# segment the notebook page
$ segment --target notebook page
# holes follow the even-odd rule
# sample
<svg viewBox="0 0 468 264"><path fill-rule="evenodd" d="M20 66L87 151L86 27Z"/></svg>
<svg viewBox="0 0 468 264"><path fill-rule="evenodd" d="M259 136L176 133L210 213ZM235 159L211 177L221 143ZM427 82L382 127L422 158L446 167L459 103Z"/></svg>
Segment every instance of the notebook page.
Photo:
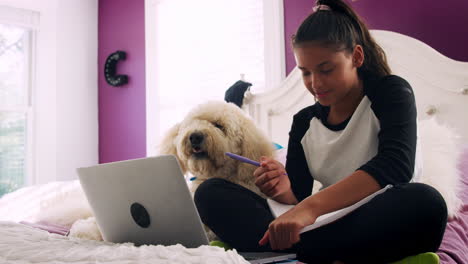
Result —
<svg viewBox="0 0 468 264"><path fill-rule="evenodd" d="M317 218L314 224L307 226L302 229L300 233L306 232L322 226L337 220L343 217L351 212L357 208L368 202L373 198L379 194L383 193L388 189L392 187L392 185L387 185L387 186L368 196L364 198L356 203L352 205L336 211L325 214ZM288 211L294 207L294 205L290 205L279 203L271 199L267 199L267 202L274 217L276 218Z"/></svg>

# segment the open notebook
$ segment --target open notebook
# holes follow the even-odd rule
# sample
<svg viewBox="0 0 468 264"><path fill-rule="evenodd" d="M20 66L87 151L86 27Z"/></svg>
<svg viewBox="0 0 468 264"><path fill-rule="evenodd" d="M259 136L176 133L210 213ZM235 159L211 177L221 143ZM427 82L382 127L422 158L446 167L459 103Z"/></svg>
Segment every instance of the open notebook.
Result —
<svg viewBox="0 0 468 264"><path fill-rule="evenodd" d="M300 233L306 232L317 228L330 223L345 216L359 207L368 202L376 196L384 192L393 186L388 184L387 186L372 194L366 197L354 204L350 206L321 216L317 218L314 224L307 226L302 229ZM294 207L294 205L288 205L277 202L271 199L267 199L267 202L274 217L276 218L288 211Z"/></svg>

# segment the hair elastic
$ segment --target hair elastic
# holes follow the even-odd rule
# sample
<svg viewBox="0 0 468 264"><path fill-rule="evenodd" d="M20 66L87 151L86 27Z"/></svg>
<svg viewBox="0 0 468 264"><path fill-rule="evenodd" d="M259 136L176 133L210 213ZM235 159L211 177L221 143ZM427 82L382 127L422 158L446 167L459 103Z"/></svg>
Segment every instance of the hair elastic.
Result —
<svg viewBox="0 0 468 264"><path fill-rule="evenodd" d="M326 11L331 11L331 8L327 5L315 5L317 6L313 7L313 11L314 13L318 11L323 11L328 10Z"/></svg>

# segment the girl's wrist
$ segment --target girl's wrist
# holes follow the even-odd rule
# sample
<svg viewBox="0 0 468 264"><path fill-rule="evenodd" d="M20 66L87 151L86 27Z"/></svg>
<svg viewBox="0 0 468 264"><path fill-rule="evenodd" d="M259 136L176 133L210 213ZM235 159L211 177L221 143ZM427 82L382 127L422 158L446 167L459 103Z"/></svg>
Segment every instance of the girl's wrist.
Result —
<svg viewBox="0 0 468 264"><path fill-rule="evenodd" d="M289 190L271 199L281 203L286 204L294 205L298 203L298 201L291 189L289 189Z"/></svg>
<svg viewBox="0 0 468 264"><path fill-rule="evenodd" d="M310 196L297 205L297 206L302 207L313 214L314 217L318 217L324 214L325 214L324 208L323 207L319 200L314 196Z"/></svg>

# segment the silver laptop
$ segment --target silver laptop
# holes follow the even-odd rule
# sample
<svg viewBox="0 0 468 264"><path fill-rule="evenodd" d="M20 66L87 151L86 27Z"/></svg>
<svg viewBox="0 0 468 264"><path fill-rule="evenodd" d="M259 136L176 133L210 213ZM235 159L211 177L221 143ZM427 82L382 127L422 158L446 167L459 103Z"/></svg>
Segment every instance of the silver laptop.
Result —
<svg viewBox="0 0 468 264"><path fill-rule="evenodd" d="M178 162L173 155L161 156L102 164L90 167L77 169L80 181L84 191L105 241L118 243L131 242L137 245L151 244L172 245L179 243L186 247L191 248L209 244L199 216Z"/></svg>
<svg viewBox="0 0 468 264"><path fill-rule="evenodd" d="M79 179L105 241L117 243L131 242L137 245L153 244L172 245L179 243L186 247L191 248L209 244L207 237L179 164L176 158L170 154L161 156L108 163L85 168L77 168ZM291 254L268 252L239 252L251 263L269 263L294 258L296 254Z"/></svg>

